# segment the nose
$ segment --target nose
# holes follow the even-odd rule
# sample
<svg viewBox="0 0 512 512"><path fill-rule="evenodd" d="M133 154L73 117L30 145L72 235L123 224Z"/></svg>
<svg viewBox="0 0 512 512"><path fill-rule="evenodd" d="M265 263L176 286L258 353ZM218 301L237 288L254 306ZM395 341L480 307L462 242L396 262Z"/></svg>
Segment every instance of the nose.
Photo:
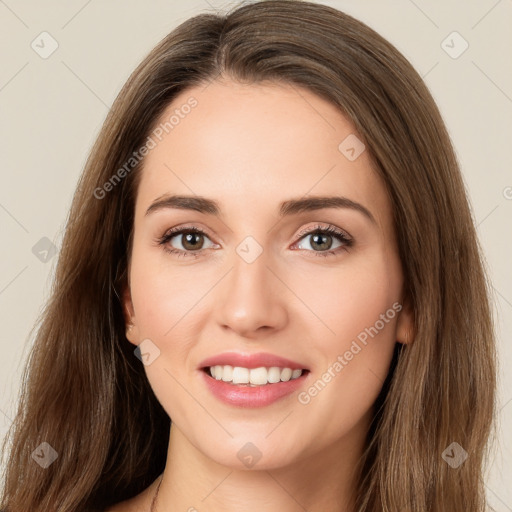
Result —
<svg viewBox="0 0 512 512"><path fill-rule="evenodd" d="M267 335L271 332L282 329L288 321L288 312L286 306L286 287L269 266L269 262L264 251L255 261L249 263L235 253L231 270L222 282L220 292L216 299L217 322L223 330L230 330L245 338L257 338L263 334Z"/></svg>

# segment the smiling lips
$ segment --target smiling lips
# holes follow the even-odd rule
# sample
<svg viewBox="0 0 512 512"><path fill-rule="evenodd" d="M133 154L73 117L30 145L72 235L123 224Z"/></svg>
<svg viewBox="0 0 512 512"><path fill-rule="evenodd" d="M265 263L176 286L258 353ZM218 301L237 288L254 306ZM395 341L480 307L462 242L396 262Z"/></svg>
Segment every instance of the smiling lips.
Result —
<svg viewBox="0 0 512 512"><path fill-rule="evenodd" d="M298 369L302 369L309 370L306 366L300 363L278 356L268 353L244 354L233 352L226 353L217 355L206 359L200 363L199 368L205 368L220 365L220 366L229 365L233 367L240 367L250 369L262 367L271 368L269 367L289 368L293 370Z"/></svg>
<svg viewBox="0 0 512 512"><path fill-rule="evenodd" d="M259 407L268 405L289 394L301 386L309 370L303 365L294 361L267 353L251 354L226 353L204 360L200 365L206 384L216 397L228 404L241 407Z"/></svg>
<svg viewBox="0 0 512 512"><path fill-rule="evenodd" d="M258 386L283 382L295 379L301 376L303 370L299 369L292 370L288 367L282 368L274 366L269 368L263 367L254 368L250 369L238 366L234 367L230 365L216 365L209 368L210 375L218 380L232 383L233 385L242 384L254 386Z"/></svg>

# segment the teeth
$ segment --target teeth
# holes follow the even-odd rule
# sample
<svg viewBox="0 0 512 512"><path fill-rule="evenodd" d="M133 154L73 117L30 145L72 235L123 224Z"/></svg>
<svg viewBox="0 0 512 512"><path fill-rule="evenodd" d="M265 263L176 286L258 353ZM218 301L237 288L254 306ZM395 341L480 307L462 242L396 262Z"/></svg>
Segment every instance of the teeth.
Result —
<svg viewBox="0 0 512 512"><path fill-rule="evenodd" d="M250 371L246 368L238 367L234 367L232 371L232 380L233 384L248 384L249 382L249 377Z"/></svg>
<svg viewBox="0 0 512 512"><path fill-rule="evenodd" d="M299 369L292 370L291 368L272 367L268 368L262 367L251 369L240 367L233 367L229 365L217 365L209 368L210 374L213 378L234 384L243 384L253 386L260 386L268 384L277 383L281 381L285 382L290 380L294 380L302 375L303 370Z"/></svg>
<svg viewBox="0 0 512 512"><path fill-rule="evenodd" d="M281 381L289 381L291 378L292 374L292 370L289 368L284 368L281 372Z"/></svg>
<svg viewBox="0 0 512 512"><path fill-rule="evenodd" d="M270 367L268 371L268 382L271 383L275 383L280 382L281 378L281 369L277 367Z"/></svg>

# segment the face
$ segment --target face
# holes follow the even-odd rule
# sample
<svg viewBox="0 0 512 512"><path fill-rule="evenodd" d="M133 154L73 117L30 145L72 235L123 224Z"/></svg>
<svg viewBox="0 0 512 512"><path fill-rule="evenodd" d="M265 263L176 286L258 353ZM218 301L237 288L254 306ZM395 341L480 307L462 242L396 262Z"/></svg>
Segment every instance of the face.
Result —
<svg viewBox="0 0 512 512"><path fill-rule="evenodd" d="M395 342L404 342L412 321L402 306L403 279L392 222L391 206L384 185L374 170L353 126L334 106L303 88L271 84L243 85L227 80L182 91L160 119L164 123L174 116L167 128L153 133L154 143L146 157L136 200L133 243L124 303L128 321L134 325L126 335L145 355L145 370L154 392L175 426L200 454L222 465L244 468L244 454L257 455L259 468L283 467L363 438L373 412L372 407L388 372ZM252 386L229 383L229 379L272 380L284 381ZM223 368L214 379L204 368L213 364ZM188 196L196 200L167 201L170 196ZM309 200L320 198L337 198L327 202ZM279 368L265 372L257 367ZM202 197L216 204L196 201ZM240 357L231 360L226 353Z"/></svg>

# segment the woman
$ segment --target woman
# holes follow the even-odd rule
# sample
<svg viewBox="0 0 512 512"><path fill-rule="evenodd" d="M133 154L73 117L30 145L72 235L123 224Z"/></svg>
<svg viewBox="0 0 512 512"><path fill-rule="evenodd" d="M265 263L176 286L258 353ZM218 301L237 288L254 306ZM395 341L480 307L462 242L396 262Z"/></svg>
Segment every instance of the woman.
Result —
<svg viewBox="0 0 512 512"><path fill-rule="evenodd" d="M133 73L116 100L93 149L75 195L57 269L53 293L41 319L12 436L2 507L8 511L318 510L363 511L480 511L485 509L482 473L494 409L495 378L494 345L487 287L467 199L451 143L435 103L418 74L397 50L367 26L332 8L306 2L279 0L243 5L225 16L206 14L189 19L161 41Z"/></svg>

